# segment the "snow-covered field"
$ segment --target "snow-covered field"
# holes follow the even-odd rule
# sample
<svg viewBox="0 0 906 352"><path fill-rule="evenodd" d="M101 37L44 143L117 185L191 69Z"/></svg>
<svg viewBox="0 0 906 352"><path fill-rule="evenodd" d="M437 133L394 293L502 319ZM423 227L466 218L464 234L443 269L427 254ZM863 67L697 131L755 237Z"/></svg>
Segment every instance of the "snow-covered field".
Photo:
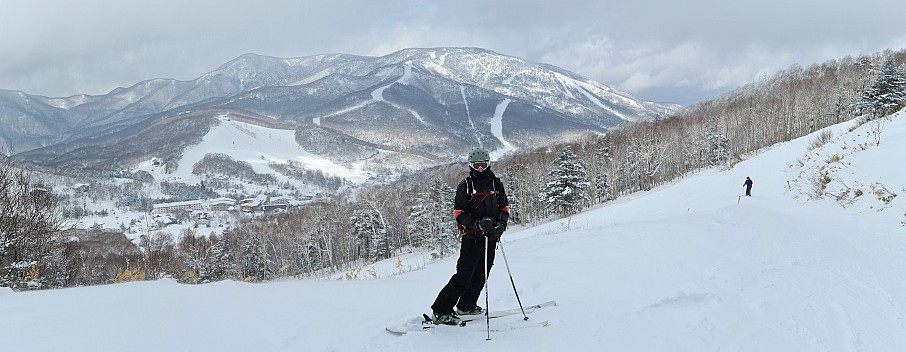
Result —
<svg viewBox="0 0 906 352"><path fill-rule="evenodd" d="M486 342L486 325L480 321L464 327L447 327L398 337L385 332L383 328L429 311L430 304L454 270L455 258L413 265L417 270L391 276L389 268L411 265L412 255L375 264L376 278L365 280L290 280L261 284L226 282L192 286L164 280L36 292L0 292L0 345L4 351L456 351L903 351L906 346L906 183L902 161L906 144L906 115L902 112L883 125L881 144L875 146L871 122L849 133L850 122L833 127L834 141L809 152L814 135L772 147L726 171L708 170L645 193L635 194L566 219L527 228L513 228L504 236L506 255L523 304L556 300L560 305L533 312L527 322L516 316L491 320L491 340ZM500 252L488 285L491 311L518 307ZM830 180L824 192L837 194L846 187L863 189L859 197L814 199L815 183L807 176L826 165ZM885 204L873 190L879 186L899 195ZM741 196L746 176L754 180L753 197Z"/></svg>
<svg viewBox="0 0 906 352"><path fill-rule="evenodd" d="M359 169L350 169L307 151L295 141L293 130L274 129L255 125L231 119L229 115L219 116L219 124L211 129L199 144L186 148L174 173L166 173L164 166L155 165L151 159L141 163L131 171L146 171L158 181L179 182L196 186L201 180L198 175L192 173L193 166L210 153L220 153L228 155L234 160L248 163L256 173L274 175L280 184L289 183L304 193L314 195L324 190L316 186L308 185L302 181L288 177L272 169L268 163L284 164L293 161L310 170L319 170L330 176L340 177L356 183L364 182L368 178L368 173ZM107 216L93 215L81 217L75 227L88 228L95 226L106 229L119 230L125 227L127 237L135 241L143 234L150 231L154 235L169 234L175 238L185 229L193 229L199 235L221 234L224 228L218 227L209 228L203 227L193 228L194 223L171 225L159 230L153 230L153 216L143 212L128 211L117 207L113 200L95 201L87 207L94 211L107 210ZM242 183L245 191L251 196L274 190L265 186L245 183L240 180L234 180L238 183ZM145 191L152 198L166 199L170 195L163 194L157 182L149 185ZM119 182L116 178L108 182ZM224 192L229 190L218 190Z"/></svg>
<svg viewBox="0 0 906 352"><path fill-rule="evenodd" d="M184 153L175 172L171 174L164 174L162 167L153 168L149 161L140 168L151 173L158 180L172 180L196 185L199 181L197 176L192 174L192 166L209 153L225 153L235 160L249 163L257 173L275 175L279 182L300 183L292 179L286 177L267 166L269 162L282 163L295 161L312 170L322 170L325 174L355 180L364 179L363 173L349 169L306 151L295 140L293 130L282 130L258 126L234 120L225 115L220 117L220 124L216 126L203 138L202 142L187 149Z"/></svg>

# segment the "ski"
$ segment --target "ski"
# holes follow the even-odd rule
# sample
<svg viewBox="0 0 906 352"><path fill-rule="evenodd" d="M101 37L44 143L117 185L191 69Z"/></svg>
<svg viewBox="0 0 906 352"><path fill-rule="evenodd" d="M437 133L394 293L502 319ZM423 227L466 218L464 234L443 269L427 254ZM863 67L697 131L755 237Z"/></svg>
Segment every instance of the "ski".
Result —
<svg viewBox="0 0 906 352"><path fill-rule="evenodd" d="M472 316L462 319L458 325L446 325L450 327L465 327L469 322L500 318L513 315L522 314L524 309L525 315L540 309L557 305L556 301L549 301L544 303L527 306L522 309L517 308L513 309L490 312L487 317L485 314ZM443 325L434 324L431 318L428 314L422 314L422 318L413 319L400 326L386 327L385 330L390 333L399 336L412 332L432 330ZM528 321L528 315L523 319ZM546 326L546 324L541 325Z"/></svg>
<svg viewBox="0 0 906 352"><path fill-rule="evenodd" d="M498 311L490 312L490 319L493 319L512 315L521 314L523 309L513 309ZM549 301L539 304L537 304L524 307L524 310L526 314L542 308L549 307L557 305L556 301ZM476 316L471 316L467 319L461 319L462 322L468 322L485 319L485 315L480 315ZM523 319L528 320L527 316Z"/></svg>

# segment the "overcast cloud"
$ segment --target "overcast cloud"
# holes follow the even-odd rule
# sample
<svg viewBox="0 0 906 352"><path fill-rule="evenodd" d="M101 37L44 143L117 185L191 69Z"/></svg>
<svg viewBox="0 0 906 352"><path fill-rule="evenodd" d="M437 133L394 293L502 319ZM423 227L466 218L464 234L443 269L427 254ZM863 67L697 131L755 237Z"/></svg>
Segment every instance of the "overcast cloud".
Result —
<svg viewBox="0 0 906 352"><path fill-rule="evenodd" d="M72 1L11 1L0 4L0 88L56 97L78 94L102 94L152 78L191 80L245 53L290 57L335 53L383 55L408 47L477 46L532 61L559 66L650 101L689 103L713 97L796 64L804 67L832 59L906 48L905 2L901 0L865 0L861 1L775 0L744 1L722 0L592 0L570 1L508 0L504 1L360 0L304 1L257 0L253 2L197 0L113 1L88 0Z"/></svg>

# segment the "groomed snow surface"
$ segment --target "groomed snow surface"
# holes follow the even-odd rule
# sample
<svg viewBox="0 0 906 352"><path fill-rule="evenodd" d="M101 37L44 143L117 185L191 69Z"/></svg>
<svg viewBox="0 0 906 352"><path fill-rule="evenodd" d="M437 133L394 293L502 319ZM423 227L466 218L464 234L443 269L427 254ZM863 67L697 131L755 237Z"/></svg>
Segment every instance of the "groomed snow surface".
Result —
<svg viewBox="0 0 906 352"><path fill-rule="evenodd" d="M513 227L505 236L504 249L523 304L556 300L559 305L532 313L528 322L518 315L491 321L491 341L486 341L486 325L480 321L464 327L447 327L398 337L385 332L384 328L429 311L429 307L454 270L456 258L415 264L416 271L361 280L290 280L259 284L224 282L193 286L165 280L34 292L0 291L0 346L5 351L571 351L903 351L906 346L906 245L906 180L902 161L906 143L906 120L902 112L884 125L880 145L871 144L871 122L850 133L851 122L831 127L836 140L810 152L807 147L815 135L772 147L725 171L708 170L651 191L632 195L572 217L529 228ZM809 199L815 185L800 175L835 153L843 157L841 171L831 176L851 184L880 184L900 195L885 205L866 186L863 195L845 208L833 199ZM500 250L490 278L489 297L492 311L518 307ZM741 196L746 176L754 179L753 197ZM374 265L378 274L397 265L396 258ZM409 255L399 259L405 268L416 257Z"/></svg>
<svg viewBox="0 0 906 352"><path fill-rule="evenodd" d="M314 170L320 170L331 176L353 178L357 176L347 169L328 160L306 151L295 141L293 130L283 130L267 128L229 119L225 116L221 116L219 125L215 126L204 138L202 142L187 149L184 153L174 174L154 175L159 179L164 179L168 177L191 184L197 184L198 177L192 174L193 165L204 158L207 153L225 153L235 160L247 162L258 173L268 173L279 177L280 182L294 181L272 170L267 164L271 162L282 163L294 161Z"/></svg>

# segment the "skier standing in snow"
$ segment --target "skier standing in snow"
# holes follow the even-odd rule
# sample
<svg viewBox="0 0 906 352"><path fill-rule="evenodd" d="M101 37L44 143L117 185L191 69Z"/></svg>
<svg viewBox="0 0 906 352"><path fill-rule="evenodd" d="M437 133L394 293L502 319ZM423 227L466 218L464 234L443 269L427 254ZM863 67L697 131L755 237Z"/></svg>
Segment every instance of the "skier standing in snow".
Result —
<svg viewBox="0 0 906 352"><path fill-rule="evenodd" d="M746 188L746 196L751 196L751 190L753 185L753 181L748 177L747 177L745 183L744 181L744 185Z"/></svg>
<svg viewBox="0 0 906 352"><path fill-rule="evenodd" d="M456 191L453 214L462 235L460 255L456 265L456 272L439 293L432 307L434 324L456 325L460 323L459 315L476 315L485 313L484 309L476 304L494 260L496 243L505 230L509 216L508 200L501 181L490 169L490 155L485 148L473 148L468 155L470 175L460 182ZM487 268L485 268L485 255L487 255Z"/></svg>

